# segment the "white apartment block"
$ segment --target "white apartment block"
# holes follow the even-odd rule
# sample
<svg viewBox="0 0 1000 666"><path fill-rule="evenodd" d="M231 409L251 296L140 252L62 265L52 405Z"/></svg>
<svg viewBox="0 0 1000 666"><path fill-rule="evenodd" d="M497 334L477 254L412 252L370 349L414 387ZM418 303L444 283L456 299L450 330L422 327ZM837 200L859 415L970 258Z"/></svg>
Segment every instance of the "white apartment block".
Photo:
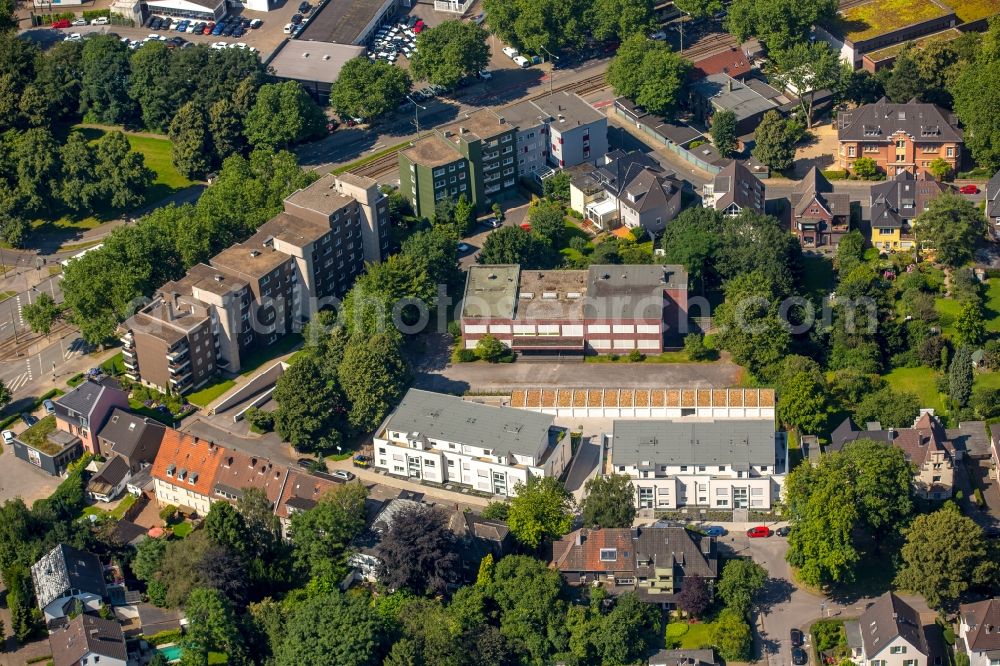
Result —
<svg viewBox="0 0 1000 666"><path fill-rule="evenodd" d="M572 456L568 433L553 426L553 417L508 407L496 407L465 401L459 397L411 389L396 409L383 423L374 436L375 466L394 475L440 483L457 483L467 485L477 490L504 496L513 495L516 483L526 483L529 477L560 476Z"/></svg>
<svg viewBox="0 0 1000 666"><path fill-rule="evenodd" d="M519 175L530 176L544 170L546 163L556 168L567 168L588 162L593 164L608 152L607 117L576 94L560 91L531 100L516 103L504 108L500 112L504 119L518 128L516 144Z"/></svg>
<svg viewBox="0 0 1000 666"><path fill-rule="evenodd" d="M670 420L615 420L611 437L605 435L606 471L629 476L636 491L637 508L669 510L686 507L719 510L739 509L770 510L780 499L787 467L787 444L784 432L776 432L773 416L751 419L713 419L686 417Z"/></svg>

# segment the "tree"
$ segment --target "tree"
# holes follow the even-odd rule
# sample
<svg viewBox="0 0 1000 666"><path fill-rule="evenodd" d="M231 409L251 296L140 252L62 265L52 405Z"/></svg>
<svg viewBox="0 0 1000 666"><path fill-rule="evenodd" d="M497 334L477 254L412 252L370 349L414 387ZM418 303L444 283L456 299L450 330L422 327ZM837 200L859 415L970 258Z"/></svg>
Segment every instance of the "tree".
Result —
<svg viewBox="0 0 1000 666"><path fill-rule="evenodd" d="M33 636L38 628L34 612L31 574L27 567L20 563L14 563L3 569L2 574L3 583L7 591L6 604L11 616L11 630L18 641L24 642Z"/></svg>
<svg viewBox="0 0 1000 666"><path fill-rule="evenodd" d="M954 109L965 129L964 141L976 162L991 172L1000 167L1000 120L991 110L996 108L1000 101L1000 61L983 51L979 53L974 63L962 68L949 88L954 100Z"/></svg>
<svg viewBox="0 0 1000 666"><path fill-rule="evenodd" d="M414 78L449 88L456 86L463 77L475 74L486 68L489 62L490 53L487 41L488 33L480 26L474 23L455 20L443 21L436 27L423 30L417 37L417 49L410 62Z"/></svg>
<svg viewBox="0 0 1000 666"><path fill-rule="evenodd" d="M203 528L211 540L215 543L238 555L245 556L252 554L252 548L250 544L250 537L245 520L231 503L223 501L217 501L212 503L209 511L205 518Z"/></svg>
<svg viewBox="0 0 1000 666"><path fill-rule="evenodd" d="M543 196L550 199L566 204L570 199L570 187L571 177L569 172L565 171L560 171L543 180Z"/></svg>
<svg viewBox="0 0 1000 666"><path fill-rule="evenodd" d="M712 114L710 132L713 143L716 149L722 157L729 157L735 150L737 146L736 115L731 111L722 111Z"/></svg>
<svg viewBox="0 0 1000 666"><path fill-rule="evenodd" d="M785 86L795 88L799 97L799 104L807 129L812 126L813 109L816 92L833 88L840 77L840 61L837 53L824 41L818 40L812 42L798 41L784 49L773 53L773 59L776 66L775 78Z"/></svg>
<svg viewBox="0 0 1000 666"><path fill-rule="evenodd" d="M860 520L874 533L877 548L879 540L908 519L913 509L911 497L912 469L901 449L868 439L860 439L845 446L841 455L841 462L850 472Z"/></svg>
<svg viewBox="0 0 1000 666"><path fill-rule="evenodd" d="M827 401L827 389L824 382L807 373L798 373L782 385L778 403L779 417L783 423L796 429L803 434L822 433L831 409Z"/></svg>
<svg viewBox="0 0 1000 666"><path fill-rule="evenodd" d="M966 407L971 397L973 385L973 373L971 351L970 347L962 346L956 352L949 369L949 398L959 407Z"/></svg>
<svg viewBox="0 0 1000 666"><path fill-rule="evenodd" d="M284 625L282 641L274 649L276 666L296 666L307 663L319 666L368 666L379 663L389 646L390 628L362 595L342 595L338 590L310 598L292 608Z"/></svg>
<svg viewBox="0 0 1000 666"><path fill-rule="evenodd" d="M197 103L189 102L180 108L170 123L168 135L172 144L172 162L181 174L188 178L197 179L203 178L212 166L207 113Z"/></svg>
<svg viewBox="0 0 1000 666"><path fill-rule="evenodd" d="M712 632L712 643L718 650L721 657L728 661L750 661L753 642L751 629L744 617L732 610L727 608L721 612L713 625Z"/></svg>
<svg viewBox="0 0 1000 666"><path fill-rule="evenodd" d="M81 59L81 82L80 105L83 112L92 116L96 121L115 125L124 124L132 118L134 111L134 104L128 93L128 83L131 72L128 47L116 37L109 35L98 35L84 42Z"/></svg>
<svg viewBox="0 0 1000 666"><path fill-rule="evenodd" d="M681 589L676 598L676 602L679 608L689 616L696 619L701 617L712 603L712 593L705 579L699 576L691 576L684 579Z"/></svg>
<svg viewBox="0 0 1000 666"><path fill-rule="evenodd" d="M489 17L489 28L497 37L522 51L539 54L548 52L557 54L564 49L583 47L589 27L588 22L590 3L583 0L485 0L483 9Z"/></svg>
<svg viewBox="0 0 1000 666"><path fill-rule="evenodd" d="M82 132L71 132L60 150L61 172L59 179L60 198L68 208L77 212L91 211L101 198L101 184L96 181L96 151L89 143Z"/></svg>
<svg viewBox="0 0 1000 666"><path fill-rule="evenodd" d="M711 261L717 248L719 235L722 225L722 215L712 208L694 207L686 209L667 225L661 240L661 245L664 252L664 262L672 264L680 264L687 270L691 281L701 283L703 292L705 280L709 277L706 273L711 270Z"/></svg>
<svg viewBox="0 0 1000 666"><path fill-rule="evenodd" d="M766 585L768 578L767 570L750 558L742 558L727 559L715 588L716 593L724 603L727 609L733 610L741 617L747 617L753 605Z"/></svg>
<svg viewBox="0 0 1000 666"><path fill-rule="evenodd" d="M237 617L229 600L217 590L200 588L192 591L185 605L185 614L189 621L188 631L183 641L184 651L188 650L202 653L206 658L209 651L221 652L229 656L230 663L240 663L244 650Z"/></svg>
<svg viewBox="0 0 1000 666"><path fill-rule="evenodd" d="M343 432L347 430L347 410L341 390L335 379L328 376L315 358L305 355L289 367L278 381L273 395L278 407L275 413L275 425L277 432L299 450L320 450L332 448L342 442Z"/></svg>
<svg viewBox="0 0 1000 666"><path fill-rule="evenodd" d="M634 592L626 592L618 597L612 610L600 620L594 640L595 646L601 663L609 666L639 663L647 654L655 643L660 632L660 612L652 605L641 601ZM681 594L688 585L704 580L697 577L685 579Z"/></svg>
<svg viewBox="0 0 1000 666"><path fill-rule="evenodd" d="M983 238L985 231L985 223L982 215L972 202L953 193L946 193L931 200L928 206L918 216L915 222L915 230L924 246L933 248L936 261L952 267L958 267L969 261L978 241Z"/></svg>
<svg viewBox="0 0 1000 666"><path fill-rule="evenodd" d="M321 497L314 508L292 515L290 532L292 536L294 562L299 571L303 571L313 578L322 578L337 584L345 571L345 552L350 542L365 529L365 501L367 494L365 487L358 483L348 483L334 488Z"/></svg>
<svg viewBox="0 0 1000 666"><path fill-rule="evenodd" d="M286 81L282 83L266 84L260 87L253 106L248 113L245 120L244 133L249 143L256 148L265 147L274 150L287 147L323 135L325 131L326 120L322 111L297 81Z"/></svg>
<svg viewBox="0 0 1000 666"><path fill-rule="evenodd" d="M698 362L712 359L715 355L714 351L705 345L704 336L699 333L690 333L684 337L684 351L688 360Z"/></svg>
<svg viewBox="0 0 1000 666"><path fill-rule="evenodd" d="M352 425L361 430L373 430L400 400L409 383L409 369L400 351L397 338L389 334L379 333L369 338L353 340L348 344L337 372L344 393L351 405L349 420Z"/></svg>
<svg viewBox="0 0 1000 666"><path fill-rule="evenodd" d="M561 203L555 201L539 200L534 207L529 210L528 218L533 234L549 243L552 247L557 248L562 247L567 232L565 224L565 212Z"/></svg>
<svg viewBox="0 0 1000 666"><path fill-rule="evenodd" d="M915 98L920 98L924 91L924 83L921 78L912 50L907 49L900 53L896 58L892 68L888 70L880 77L883 82L886 96L895 103L905 103Z"/></svg>
<svg viewBox="0 0 1000 666"><path fill-rule="evenodd" d="M835 15L838 7L836 0L807 0L803 2L796 0L735 0L731 3L725 25L727 31L733 34L741 43L753 36L757 37L771 53L788 49L807 40L813 25Z"/></svg>
<svg viewBox="0 0 1000 666"><path fill-rule="evenodd" d="M591 9L592 32L596 40L602 41L613 39L623 41L636 34L647 34L653 31L656 25L653 9L653 3L648 0L594 0Z"/></svg>
<svg viewBox="0 0 1000 666"><path fill-rule="evenodd" d="M705 18L713 15L723 10L724 6L721 0L680 0L676 5L679 10L696 18Z"/></svg>
<svg viewBox="0 0 1000 666"><path fill-rule="evenodd" d="M790 168L793 163L795 155L795 145L801 137L801 127L795 121L783 119L778 113L772 110L765 113L754 134L755 144L752 153L754 158L773 169L780 171Z"/></svg>
<svg viewBox="0 0 1000 666"><path fill-rule="evenodd" d="M784 356L791 342L790 334L778 314L778 305L774 293L767 289L767 281L762 273L756 271L731 278L725 285L725 302L716 310L715 323L719 330L716 342L731 353L735 362L745 366L756 376L777 364Z"/></svg>
<svg viewBox="0 0 1000 666"><path fill-rule="evenodd" d="M102 188L103 199L114 208L126 210L140 206L144 203L147 190L152 184L156 174L147 167L142 153L132 151L128 140L121 131L113 131L106 134L98 141L96 153L96 177Z"/></svg>
<svg viewBox="0 0 1000 666"><path fill-rule="evenodd" d="M461 280L461 273L457 268L457 244L453 236L442 229L434 228L428 230L418 231L403 241L401 252L415 262L418 268L423 270L435 285L458 285Z"/></svg>
<svg viewBox="0 0 1000 666"><path fill-rule="evenodd" d="M951 609L959 598L970 588L992 582L998 573L996 561L980 527L971 519L961 514L955 505L948 505L932 513L917 516L909 528L904 529L906 540L900 552L902 567L897 575L896 584L903 588L921 594L931 607Z"/></svg>
<svg viewBox="0 0 1000 666"><path fill-rule="evenodd" d="M59 149L50 131L44 128L35 128L14 134L9 156L13 166L15 190L21 200L23 207L34 212L40 212L51 207L52 194L55 190L59 169L58 163Z"/></svg>
<svg viewBox="0 0 1000 666"><path fill-rule="evenodd" d="M2 379L0 379L0 408L5 407L11 400L12 394L10 390L6 385Z"/></svg>
<svg viewBox="0 0 1000 666"><path fill-rule="evenodd" d="M854 414L856 421L862 424L875 421L879 422L883 428L906 428L911 426L919 414L920 404L919 398L915 394L904 391L899 391L890 387L885 387L868 394L860 401Z"/></svg>
<svg viewBox="0 0 1000 666"><path fill-rule="evenodd" d="M545 267L547 248L530 233L520 227L512 226L505 226L488 235L476 260L481 264L500 264L519 263L523 269L536 269Z"/></svg>
<svg viewBox="0 0 1000 666"><path fill-rule="evenodd" d="M410 77L404 70L381 60L371 61L363 56L348 60L341 69L337 79L331 86L330 104L340 115L354 118L371 119L379 117L395 109L404 99L411 87Z"/></svg>
<svg viewBox="0 0 1000 666"><path fill-rule="evenodd" d="M613 88L616 95L628 97L652 113L663 114L670 112L679 100L691 64L664 44L639 33L623 41L607 69L606 80Z"/></svg>
<svg viewBox="0 0 1000 666"><path fill-rule="evenodd" d="M138 104L143 125L150 130L162 132L170 125L171 116L177 109L170 98L171 78L171 54L164 42L152 41L144 45L150 47L135 50L130 57L130 76L128 86L128 92L131 99Z"/></svg>
<svg viewBox="0 0 1000 666"><path fill-rule="evenodd" d="M955 322L955 327L959 344L977 348L985 342L988 336L984 320L984 315L981 301L977 298L967 298L963 303L958 317Z"/></svg>
<svg viewBox="0 0 1000 666"><path fill-rule="evenodd" d="M952 174L952 165L942 158L941 157L933 159L928 167L928 171L939 181L943 181L948 180Z"/></svg>
<svg viewBox="0 0 1000 666"><path fill-rule="evenodd" d="M497 363L510 356L511 350L502 342L494 336L487 334L480 338L476 345L475 350L476 356L480 359L492 363Z"/></svg>
<svg viewBox="0 0 1000 666"><path fill-rule="evenodd" d="M572 498L561 482L552 477L543 477L529 476L526 484L518 482L513 489L515 495L510 501L508 517L508 525L512 534L523 545L529 548L536 549L545 541L553 540L569 532L572 525Z"/></svg>
<svg viewBox="0 0 1000 666"><path fill-rule="evenodd" d="M634 488L628 476L614 474L606 476L598 475L585 483L585 497L582 507L582 519L585 526L603 528L624 528L631 527L636 513Z"/></svg>
<svg viewBox="0 0 1000 666"><path fill-rule="evenodd" d="M454 533L450 530L446 514L438 509L426 506L406 507L396 514L387 530L376 547L376 552L381 562L377 579L392 590L405 589L418 594L444 595L450 586L459 583L461 576L461 560L458 554L458 546Z"/></svg>
<svg viewBox="0 0 1000 666"><path fill-rule="evenodd" d="M873 180L877 178L879 173L877 163L871 157L861 157L853 162L853 170L856 177L865 180Z"/></svg>
<svg viewBox="0 0 1000 666"><path fill-rule="evenodd" d="M208 118L209 134L211 138L211 143L216 160L221 163L226 157L243 152L246 143L242 134L243 126L243 117L235 103L229 99L220 99L209 108Z"/></svg>
<svg viewBox="0 0 1000 666"><path fill-rule="evenodd" d="M61 316L61 309L48 293L42 292L35 298L34 302L23 306L21 314L34 332L48 336L51 330L52 324Z"/></svg>

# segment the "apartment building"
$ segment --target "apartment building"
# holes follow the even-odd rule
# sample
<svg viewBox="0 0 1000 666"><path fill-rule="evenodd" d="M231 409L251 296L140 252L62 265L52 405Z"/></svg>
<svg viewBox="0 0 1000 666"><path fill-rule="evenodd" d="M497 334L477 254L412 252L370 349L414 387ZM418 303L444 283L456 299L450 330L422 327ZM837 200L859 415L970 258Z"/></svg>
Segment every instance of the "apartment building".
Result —
<svg viewBox="0 0 1000 666"><path fill-rule="evenodd" d="M913 248L917 240L914 228L914 224L917 218L929 205L932 200L948 190L947 186L924 174L917 176L904 170L885 182L875 184L871 187L870 202L870 214L871 222L866 234L873 247L884 252L906 251Z"/></svg>
<svg viewBox="0 0 1000 666"><path fill-rule="evenodd" d="M665 420L615 420L608 447L607 471L628 476L636 490L636 506L641 509L674 509L685 507L721 510L736 509L769 510L779 501L786 471L787 445L784 432L776 432L773 416L751 419L712 419L693 417Z"/></svg>
<svg viewBox="0 0 1000 666"><path fill-rule="evenodd" d="M518 173L515 152L517 128L492 109L482 109L464 115L462 119L436 129L434 133L415 142L408 148L399 152L400 176L400 191L411 203L417 216L432 217L436 201L449 198L456 199L463 195L480 209L487 208L492 201L504 198L516 187Z"/></svg>
<svg viewBox="0 0 1000 666"><path fill-rule="evenodd" d="M961 458L962 452L957 449L933 411L924 409L911 428L893 428L883 429L878 422L867 423L864 429L859 428L850 418L846 419L831 433L828 451L838 451L851 442L860 439L874 440L900 449L914 469L914 492L922 498L938 500L950 498L953 490L955 461Z"/></svg>
<svg viewBox="0 0 1000 666"><path fill-rule="evenodd" d="M606 529L579 529L552 543L551 566L559 570L571 585L589 586L600 585L613 595L628 591L635 592L643 602L659 604L662 608L673 608L686 580L696 577L702 578L711 586L719 573L719 561L715 540L680 527L637 527Z"/></svg>
<svg viewBox="0 0 1000 666"><path fill-rule="evenodd" d="M1000 598L995 597L972 603L959 605L959 641L970 661L970 666L1000 666Z"/></svg>
<svg viewBox="0 0 1000 666"><path fill-rule="evenodd" d="M183 278L163 285L145 307L123 325L124 360L128 376L165 391L186 392L202 386L220 371L239 372L242 358L253 349L272 344L286 333L303 324L316 310L345 294L367 261L379 261L389 248L387 202L374 180L350 174L329 175L285 198L284 211L261 226L253 236L220 252L207 263L194 265Z"/></svg>
<svg viewBox="0 0 1000 666"><path fill-rule="evenodd" d="M729 162L714 178L703 186L702 197L704 206L713 208L728 217L736 217L745 210L761 214L765 213L766 187L744 163L734 159Z"/></svg>
<svg viewBox="0 0 1000 666"><path fill-rule="evenodd" d="M957 116L933 104L912 102L897 105L884 97L877 102L838 113L837 122L839 146L838 163L841 169L852 170L856 159L869 156L890 177L905 171L917 176L927 174L931 162L939 158L947 162L954 173L960 163L964 132L959 128Z"/></svg>
<svg viewBox="0 0 1000 666"><path fill-rule="evenodd" d="M168 427L165 433L159 452L154 462L151 475L153 479L156 499L161 506L172 505L184 511L206 516L216 498L213 489L216 476L223 461L229 454L228 450L214 443Z"/></svg>
<svg viewBox="0 0 1000 666"><path fill-rule="evenodd" d="M471 349L488 333L518 352L529 355L603 353L627 353L633 349L653 353L662 351L666 339L677 339L686 330L687 310L687 274L683 267L674 265L594 265L585 270L522 271L518 265L485 265L470 267L460 316L464 345Z"/></svg>
<svg viewBox="0 0 1000 666"><path fill-rule="evenodd" d="M516 151L519 175L530 176L543 170L546 165L558 168L567 168L586 163L595 163L608 152L607 127L607 117L577 95L563 90L505 107L501 113L506 120L517 127Z"/></svg>
<svg viewBox="0 0 1000 666"><path fill-rule="evenodd" d="M458 483L498 495L512 496L517 483L526 483L529 477L559 477L571 458L570 438L565 430L554 427L552 416L506 407L495 407L467 401L455 396L411 389L374 434L375 466L390 474L439 483Z"/></svg>
<svg viewBox="0 0 1000 666"><path fill-rule="evenodd" d="M290 538L290 529L292 516L298 513L310 510L316 506L322 496L337 485L333 482L304 472L289 468L286 481L275 507L275 513L279 518L284 538Z"/></svg>
<svg viewBox="0 0 1000 666"><path fill-rule="evenodd" d="M840 240L850 229L850 197L846 192L836 193L829 181L814 165L802 180L796 184L790 197L792 209L792 229L803 248L813 248L837 246Z"/></svg>

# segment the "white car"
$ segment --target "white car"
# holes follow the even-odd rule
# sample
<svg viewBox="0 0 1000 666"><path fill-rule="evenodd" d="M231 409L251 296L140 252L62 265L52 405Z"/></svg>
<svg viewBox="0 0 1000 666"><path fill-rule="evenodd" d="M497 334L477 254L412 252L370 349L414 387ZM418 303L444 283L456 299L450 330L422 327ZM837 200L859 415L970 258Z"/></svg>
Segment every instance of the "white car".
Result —
<svg viewBox="0 0 1000 666"><path fill-rule="evenodd" d="M478 77L482 80L487 81L491 80L493 76L491 72L487 70L483 70L479 72Z"/></svg>
<svg viewBox="0 0 1000 666"><path fill-rule="evenodd" d="M15 434L10 430L4 430L2 433L3 442L6 444L11 445L15 438Z"/></svg>
<svg viewBox="0 0 1000 666"><path fill-rule="evenodd" d="M152 33L148 34L146 40L158 41L160 37L158 34Z"/></svg>
<svg viewBox="0 0 1000 666"><path fill-rule="evenodd" d="M657 41L664 41L668 38L665 32L661 30L650 35L650 38Z"/></svg>
<svg viewBox="0 0 1000 666"><path fill-rule="evenodd" d="M502 48L502 52L510 58L514 59L519 56L519 51L516 49L510 46Z"/></svg>
<svg viewBox="0 0 1000 666"><path fill-rule="evenodd" d="M219 41L221 42L216 42L211 45L211 49L219 50L224 49L228 47L228 44L225 42L223 42Z"/></svg>
<svg viewBox="0 0 1000 666"><path fill-rule="evenodd" d="M284 34L289 34L291 33L293 28L293 24L289 23L284 26L283 31Z"/></svg>
<svg viewBox="0 0 1000 666"><path fill-rule="evenodd" d="M66 41L78 41L82 40L82 36L81 33L71 33L66 37Z"/></svg>
<svg viewBox="0 0 1000 666"><path fill-rule="evenodd" d="M513 62L522 68L526 68L530 66L531 62L525 57L519 55L513 58Z"/></svg>
<svg viewBox="0 0 1000 666"><path fill-rule="evenodd" d="M72 21L71 25L74 26L84 26L88 25L87 19L79 18Z"/></svg>
<svg viewBox="0 0 1000 666"><path fill-rule="evenodd" d="M98 17L92 20L90 24L93 25L105 25L109 24L109 18L103 16L102 17Z"/></svg>

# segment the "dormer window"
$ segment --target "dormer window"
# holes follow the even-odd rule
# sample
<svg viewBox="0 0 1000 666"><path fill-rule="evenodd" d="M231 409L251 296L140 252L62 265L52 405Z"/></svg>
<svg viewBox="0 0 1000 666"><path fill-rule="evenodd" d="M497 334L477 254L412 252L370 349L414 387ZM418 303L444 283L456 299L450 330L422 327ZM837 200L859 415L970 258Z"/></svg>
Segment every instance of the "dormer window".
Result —
<svg viewBox="0 0 1000 666"><path fill-rule="evenodd" d="M605 562L615 562L617 559L617 549L613 548L601 548L600 551L600 561Z"/></svg>

